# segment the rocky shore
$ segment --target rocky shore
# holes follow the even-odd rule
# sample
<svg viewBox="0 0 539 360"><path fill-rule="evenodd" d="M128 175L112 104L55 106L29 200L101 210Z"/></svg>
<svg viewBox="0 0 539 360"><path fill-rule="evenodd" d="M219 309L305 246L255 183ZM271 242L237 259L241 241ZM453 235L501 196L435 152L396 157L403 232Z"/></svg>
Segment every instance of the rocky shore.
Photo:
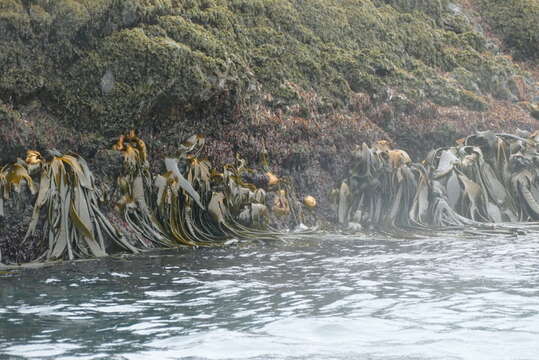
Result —
<svg viewBox="0 0 539 360"><path fill-rule="evenodd" d="M257 163L262 149L267 149L273 172L293 180L298 196L311 195L318 199L317 218L336 223L336 213L331 210L329 189L338 187L346 175L354 146L383 139L406 151L415 162L424 159L430 149L452 145L454 141L478 130L534 131L539 113L538 56L536 35L539 9L535 1L428 1L372 0L350 1L225 1L199 0L186 2L160 1L9 0L0 4L0 162L2 166L24 157L26 149L72 151L84 157L98 178L112 167L107 149L111 149L118 136L136 128L146 144L157 173L165 157L175 153L183 140L196 133L205 134L207 142L199 157L208 157L216 167L232 162L238 152L251 164ZM31 213L21 212L17 221L0 232L1 243L16 243L24 237ZM4 245L4 256L24 262L44 249L20 251Z"/></svg>

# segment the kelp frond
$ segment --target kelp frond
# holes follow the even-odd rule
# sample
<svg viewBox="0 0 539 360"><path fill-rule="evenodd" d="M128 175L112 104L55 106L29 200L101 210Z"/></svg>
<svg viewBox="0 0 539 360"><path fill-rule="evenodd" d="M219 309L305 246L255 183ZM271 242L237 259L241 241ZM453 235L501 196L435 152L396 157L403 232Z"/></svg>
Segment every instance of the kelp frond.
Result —
<svg viewBox="0 0 539 360"><path fill-rule="evenodd" d="M490 223L539 220L539 183L538 170L539 158L537 137L536 133L522 132L516 135L483 131L458 140L455 147L434 149L421 164L414 164L404 151L392 149L386 141L377 141L372 148L364 144L353 151L349 177L344 180L338 193L338 214L339 222L346 225L350 220L360 222L367 226L386 227L423 228L431 226L479 226L483 223Z"/></svg>
<svg viewBox="0 0 539 360"><path fill-rule="evenodd" d="M25 239L34 233L39 225L43 226L47 235L48 245L48 251L42 257L48 260L55 259L72 259L92 256L99 257L107 255L107 248L114 244L125 250L133 252L138 252L128 241L119 234L99 208L95 188L94 178L83 158L76 155L64 155L55 153L50 160L42 162L39 190L35 204L31 222Z"/></svg>
<svg viewBox="0 0 539 360"><path fill-rule="evenodd" d="M0 216L4 216L4 201L26 189L32 194L36 194L31 220L23 242L41 233L48 249L37 260L75 259L89 257L102 257L115 250L125 250L135 253L144 248L187 246L219 246L232 239L245 240L275 239L280 234L270 227L270 217L296 215L289 199L293 191L290 184L270 171L266 156L261 173L251 169L240 155L236 154L234 163L224 165L222 172L214 168L209 160L199 157L205 143L205 138L197 134L182 142L177 156L164 159L165 173L152 176L146 143L133 131L120 136L112 148L121 154L123 161L122 170L116 174L116 185L108 188L107 200L97 191L95 180L85 160L76 154L65 154L50 149L45 156L33 149L27 152L25 161L21 160L0 169ZM130 241L114 226L100 209L100 201L110 201L110 207L119 213L123 221L119 222L129 234ZM313 197L306 197L305 206L312 208L317 204ZM270 211L267 193L276 191Z"/></svg>
<svg viewBox="0 0 539 360"><path fill-rule="evenodd" d="M243 180L243 176L254 172L237 153L234 164L225 165L223 173L213 168L209 160L198 157L205 143L204 137L195 134L182 143L178 150L178 157L164 159L165 173L153 177L148 170L147 157L140 156L146 147L141 139L132 133L120 137L113 149L123 152L125 166L123 173L118 179L118 187L122 194L117 208L122 212L131 231L141 239L140 243L144 248L152 244L156 246L210 246L222 244L233 238L242 239L273 237L275 232L267 228L269 211L265 204L265 191ZM279 178L266 170L267 184L271 186L279 183Z"/></svg>
<svg viewBox="0 0 539 360"><path fill-rule="evenodd" d="M19 159L16 163L3 166L0 170L0 217L4 217L5 215L4 203L16 196L21 195L24 189L29 190L31 194L35 194L37 191L37 187L30 175L29 170L25 162ZM19 203L21 200L17 198L16 202Z"/></svg>

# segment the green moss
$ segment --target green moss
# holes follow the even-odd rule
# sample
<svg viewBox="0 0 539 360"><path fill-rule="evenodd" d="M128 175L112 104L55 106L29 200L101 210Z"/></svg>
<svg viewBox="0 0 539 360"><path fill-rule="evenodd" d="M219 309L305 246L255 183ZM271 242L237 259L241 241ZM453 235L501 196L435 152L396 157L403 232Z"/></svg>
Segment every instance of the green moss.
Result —
<svg viewBox="0 0 539 360"><path fill-rule="evenodd" d="M376 0L375 3L383 3L388 4L402 11L411 12L422 12L426 13L430 17L436 20L441 20L444 15L446 14L446 10L449 3L449 0Z"/></svg>
<svg viewBox="0 0 539 360"><path fill-rule="evenodd" d="M459 39L460 40L468 45L475 50L479 52L482 52L486 50L486 39L480 34L476 32L471 31L467 31L458 35Z"/></svg>
<svg viewBox="0 0 539 360"><path fill-rule="evenodd" d="M209 31L204 26L196 24L180 16L164 16L159 18L157 26L165 31L165 35L177 42L184 44L195 50L200 51L210 56L222 58L226 57L226 46Z"/></svg>
<svg viewBox="0 0 539 360"><path fill-rule="evenodd" d="M22 126L21 115L19 112L8 106L0 102L0 142L2 145L2 150L0 153L0 164L6 164L23 155L25 151L23 141L27 139L28 135L28 129Z"/></svg>
<svg viewBox="0 0 539 360"><path fill-rule="evenodd" d="M481 12L491 26L495 33L501 36L507 46L513 50L516 56L520 59L525 59L535 61L539 60L539 2L536 0L480 0Z"/></svg>
<svg viewBox="0 0 539 360"><path fill-rule="evenodd" d="M325 109L346 110L354 93L367 93L377 102L384 102L387 89L403 94L412 102L432 101L441 105L462 105L475 109L483 109L482 96L508 97L507 84L518 71L511 62L486 51L484 37L465 26L457 28L447 25L448 18L466 23L465 19L447 11L447 1L375 0L192 0L179 2L170 0L61 0L55 1L37 0L25 7L19 0L2 1L0 16L0 72L0 98L18 105L36 96L46 108L63 122L83 130L115 133L130 127L158 127L171 121L163 116L172 109L193 116L231 117L239 105L265 99L264 105L285 110L307 107L306 98L286 84L293 84L306 92L314 92Z"/></svg>
<svg viewBox="0 0 539 360"><path fill-rule="evenodd" d="M488 104L486 100L482 97L471 91L465 90L460 91L460 99L462 104L468 108L472 110L479 111L484 111L488 109Z"/></svg>

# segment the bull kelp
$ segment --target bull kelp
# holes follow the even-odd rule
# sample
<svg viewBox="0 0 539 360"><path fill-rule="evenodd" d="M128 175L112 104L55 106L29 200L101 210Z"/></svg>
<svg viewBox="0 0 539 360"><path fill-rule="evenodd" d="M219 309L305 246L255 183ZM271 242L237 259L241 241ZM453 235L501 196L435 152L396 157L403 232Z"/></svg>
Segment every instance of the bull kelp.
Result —
<svg viewBox="0 0 539 360"><path fill-rule="evenodd" d="M204 137L195 135L182 142L175 156L164 159L164 173L152 174L145 142L132 131L120 137L111 150L121 154L123 164L112 184L102 180L98 184L86 161L77 154L65 154L50 149L44 154L30 149L25 159L0 168L0 219L22 213L16 209L33 202L33 210L25 238L17 241L20 248L32 241L44 244L44 251L32 260L71 260L92 257L101 257L113 252L121 251L135 253L148 248L169 248L181 246L220 246L231 240L276 240L281 233L270 226L270 215L286 216L298 201L290 200L287 182L268 171L267 164L263 166L265 173L257 174L238 154L235 163L225 165L221 172L212 166L209 160L197 157L205 143ZM275 192L276 204L270 209L266 204L267 193ZM261 188L250 182L254 177ZM4 202L10 205L6 213ZM114 209L107 212L104 208Z"/></svg>
<svg viewBox="0 0 539 360"><path fill-rule="evenodd" d="M176 156L164 159L165 172L154 177L150 174L144 142L132 132L128 136L121 136L114 148L124 154L124 172L118 179L118 186L123 194L118 204L130 229L135 233L144 246L183 244L193 246L206 246L225 242L233 238L242 239L254 238L258 239L271 238L277 234L266 226L269 210L266 206L266 190L244 181L243 172L254 172L247 168L245 162L238 154L236 164L226 164L222 173L214 168L209 160L197 157L205 143L204 137L196 134L181 144ZM268 186L276 185L269 176L264 175Z"/></svg>
<svg viewBox="0 0 539 360"><path fill-rule="evenodd" d="M33 260L75 259L104 256L115 251L137 252L151 248L171 248L183 246L224 246L231 240L270 240L282 238L283 233L271 227L277 217L294 217L297 224L301 221L301 205L289 180L278 177L270 171L266 151L261 152L261 165L259 171L249 168L246 160L237 154L234 162L226 165L220 170L200 155L206 143L204 136L194 135L182 142L173 156L165 158L159 172L152 171L146 145L134 131L120 136L110 150L122 156L122 164L113 181L96 181L85 160L78 155L49 150L44 154L30 149L25 159L3 167L0 172L1 218L6 216L5 201L9 206L7 210L18 213L16 208L33 201L33 211L25 238L18 241L23 248L28 241L39 242L46 249ZM518 229L513 226L495 224L539 221L539 133L520 130L517 134L497 133L490 131L479 132L456 141L456 146L433 149L421 163L414 163L406 151L394 148L388 140L376 141L371 147L364 143L352 152L347 176L338 189L332 190L338 222L346 229L357 231L361 228L385 232L418 232L434 230L479 229L512 233ZM309 195L303 198L304 211L317 207L317 200Z"/></svg>
<svg viewBox="0 0 539 360"><path fill-rule="evenodd" d="M537 132L520 131L518 135L483 131L458 140L455 146L432 150L424 161L415 164L404 151L395 149L385 140L378 141L371 147L363 143L353 153L348 176L334 192L339 222L346 226L360 224L368 228L389 229L401 228L414 229L473 226L480 227L486 223L539 221L539 181L538 174L539 154L539 137Z"/></svg>

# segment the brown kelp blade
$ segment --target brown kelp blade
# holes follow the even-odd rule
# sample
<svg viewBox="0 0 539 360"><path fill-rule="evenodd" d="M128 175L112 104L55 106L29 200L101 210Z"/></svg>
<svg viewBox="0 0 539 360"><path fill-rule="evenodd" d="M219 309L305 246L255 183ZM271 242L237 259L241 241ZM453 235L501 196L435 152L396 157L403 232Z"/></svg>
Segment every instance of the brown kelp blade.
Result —
<svg viewBox="0 0 539 360"><path fill-rule="evenodd" d="M531 133L517 136L486 131L475 134L458 143L456 147L435 149L429 153L423 167L419 164L410 163L400 151L384 146L378 142L370 149L366 144L353 150L349 167L349 174L342 183L337 203L337 217L344 226L353 219L362 223L363 227L385 229L404 228L408 229L473 227L488 232L493 222L539 219L539 173L536 167L539 162L538 144L539 137L534 137Z"/></svg>
<svg viewBox="0 0 539 360"><path fill-rule="evenodd" d="M179 170L177 160L172 158L165 158L165 164L167 171L169 171L173 174L177 181L179 186L193 199L200 208L204 209L204 205L200 202L200 196L195 190L191 184L185 179Z"/></svg>
<svg viewBox="0 0 539 360"><path fill-rule="evenodd" d="M33 216L25 240L34 233L42 218L44 222L42 226L47 229L48 241L47 259L59 259L66 258L71 260L82 257L90 256L101 257L107 254L105 241L103 234L108 234L107 239L115 243L125 250L136 252L136 249L117 233L109 221L98 209L98 200L93 184L93 176L82 158L75 155L60 155L53 156L51 160L43 162L39 190L34 207Z"/></svg>

